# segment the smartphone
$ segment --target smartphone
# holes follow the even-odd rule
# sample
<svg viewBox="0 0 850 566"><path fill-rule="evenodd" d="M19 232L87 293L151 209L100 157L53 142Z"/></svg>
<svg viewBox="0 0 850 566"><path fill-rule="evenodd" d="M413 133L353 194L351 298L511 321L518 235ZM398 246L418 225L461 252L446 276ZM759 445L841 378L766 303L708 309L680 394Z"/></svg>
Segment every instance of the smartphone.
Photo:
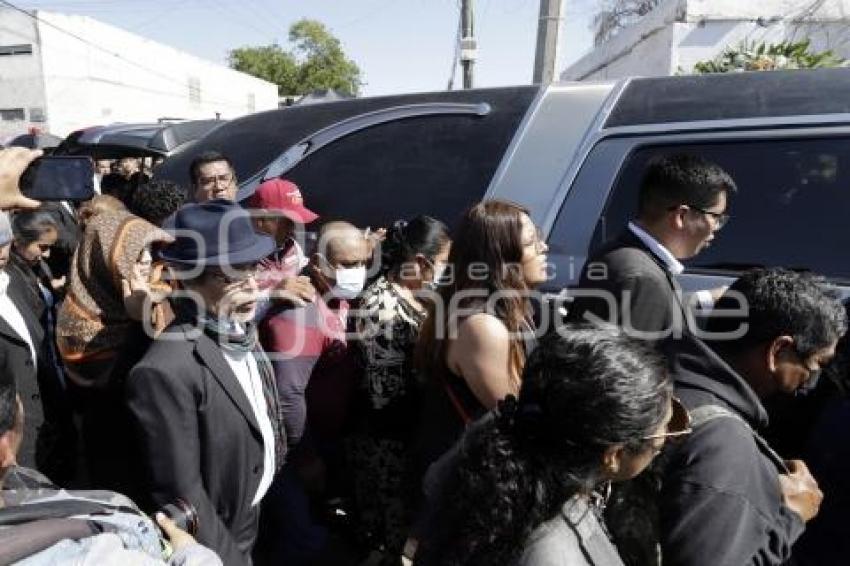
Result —
<svg viewBox="0 0 850 566"><path fill-rule="evenodd" d="M94 195L94 165L89 157L59 156L46 156L37 159L30 164L21 177L20 184L21 192L26 196L37 200L50 201L82 201L91 199Z"/></svg>

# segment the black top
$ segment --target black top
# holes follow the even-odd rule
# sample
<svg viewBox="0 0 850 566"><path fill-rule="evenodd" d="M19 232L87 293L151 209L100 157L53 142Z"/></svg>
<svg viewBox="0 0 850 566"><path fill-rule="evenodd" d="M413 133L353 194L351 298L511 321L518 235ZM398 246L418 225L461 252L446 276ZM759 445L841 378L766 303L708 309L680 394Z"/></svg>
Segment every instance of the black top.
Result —
<svg viewBox="0 0 850 566"><path fill-rule="evenodd" d="M676 393L689 410L709 404L723 407L741 418L716 418L696 427L693 433L680 443L670 445L659 505L664 562L680 565L779 565L788 561L793 543L803 531L804 525L800 517L783 504L778 476L781 472L769 454L758 445L750 428L763 429L767 424L768 416L758 397L745 380L710 348L692 336L677 344L672 359L672 373L675 378Z"/></svg>

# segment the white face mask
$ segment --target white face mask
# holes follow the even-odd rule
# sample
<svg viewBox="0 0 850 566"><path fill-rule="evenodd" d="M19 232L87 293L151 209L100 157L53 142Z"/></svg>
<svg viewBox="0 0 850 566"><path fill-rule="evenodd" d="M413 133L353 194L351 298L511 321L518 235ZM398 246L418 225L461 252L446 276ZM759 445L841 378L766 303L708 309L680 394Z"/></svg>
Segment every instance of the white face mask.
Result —
<svg viewBox="0 0 850 566"><path fill-rule="evenodd" d="M0 271L0 294L6 294L10 280L9 275L4 271Z"/></svg>
<svg viewBox="0 0 850 566"><path fill-rule="evenodd" d="M335 270L336 278L336 282L331 291L335 297L350 300L356 298L362 291L364 287L366 276L366 270L365 266L351 268L338 268Z"/></svg>
<svg viewBox="0 0 850 566"><path fill-rule="evenodd" d="M424 286L432 290L436 290L439 286L445 273L447 268L447 264L443 263L444 264L437 265L426 259L426 260L431 267L433 272L432 280L424 283Z"/></svg>

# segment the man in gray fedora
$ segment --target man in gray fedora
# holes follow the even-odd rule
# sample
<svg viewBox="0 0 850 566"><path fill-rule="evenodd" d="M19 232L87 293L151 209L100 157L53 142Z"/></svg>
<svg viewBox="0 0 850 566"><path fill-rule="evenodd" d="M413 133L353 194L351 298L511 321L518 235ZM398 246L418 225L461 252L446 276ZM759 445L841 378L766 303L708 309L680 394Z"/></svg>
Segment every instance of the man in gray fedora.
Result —
<svg viewBox="0 0 850 566"><path fill-rule="evenodd" d="M176 213L170 226L176 240L161 252L161 257L173 267L180 289L171 297L176 319L154 342L149 350L129 374L127 385L128 404L136 427L141 464L150 506L158 506L181 499L198 510L198 541L216 550L227 565L249 565L259 519L259 505L284 457L285 443L274 378L269 362L258 346L252 322L259 292L255 278L257 263L275 249L274 239L255 233L249 214L233 202L216 200L185 206Z"/></svg>

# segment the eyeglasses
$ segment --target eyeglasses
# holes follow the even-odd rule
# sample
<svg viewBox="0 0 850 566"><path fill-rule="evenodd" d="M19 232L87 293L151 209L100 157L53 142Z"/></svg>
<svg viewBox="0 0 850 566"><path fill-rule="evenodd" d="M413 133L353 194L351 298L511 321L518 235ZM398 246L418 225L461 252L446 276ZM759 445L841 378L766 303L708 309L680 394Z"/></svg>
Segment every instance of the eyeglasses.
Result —
<svg viewBox="0 0 850 566"><path fill-rule="evenodd" d="M230 267L225 270L214 269L209 271L210 275L220 280L228 287L243 287L250 281L257 277L258 269L258 265L254 264L249 266L240 268Z"/></svg>
<svg viewBox="0 0 850 566"><path fill-rule="evenodd" d="M695 211L709 216L713 218L716 230L720 230L729 221L730 215L726 213L721 213L713 212L691 204L687 204L685 205L679 205L671 206L667 209L671 211L677 209L681 206L684 206Z"/></svg>
<svg viewBox="0 0 850 566"><path fill-rule="evenodd" d="M648 441L657 439L678 438L692 433L690 414L678 398L672 396L671 401L672 414L667 426L666 432L644 436L641 440Z"/></svg>
<svg viewBox="0 0 850 566"><path fill-rule="evenodd" d="M210 187L215 185L219 182L225 185L230 184L234 179L233 173L227 173L225 174L201 177L198 180L199 186L204 187Z"/></svg>

